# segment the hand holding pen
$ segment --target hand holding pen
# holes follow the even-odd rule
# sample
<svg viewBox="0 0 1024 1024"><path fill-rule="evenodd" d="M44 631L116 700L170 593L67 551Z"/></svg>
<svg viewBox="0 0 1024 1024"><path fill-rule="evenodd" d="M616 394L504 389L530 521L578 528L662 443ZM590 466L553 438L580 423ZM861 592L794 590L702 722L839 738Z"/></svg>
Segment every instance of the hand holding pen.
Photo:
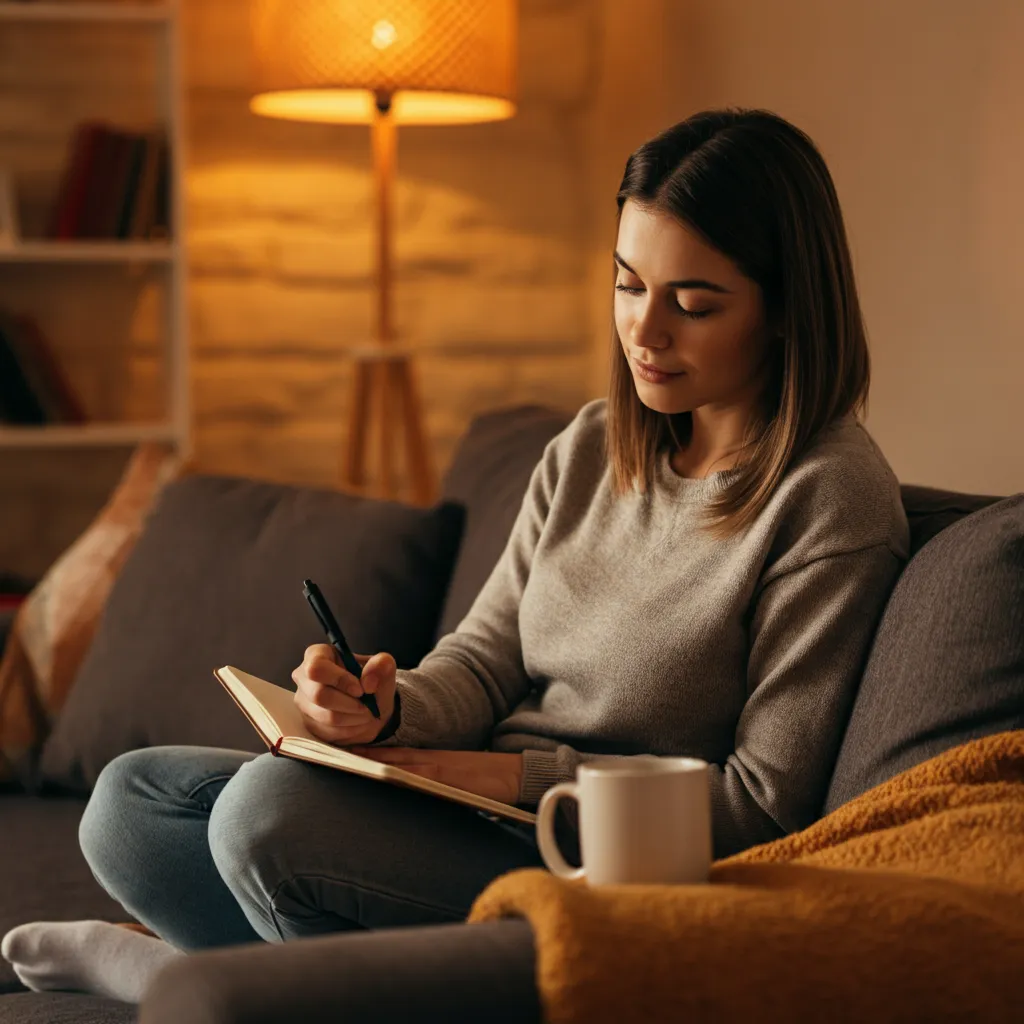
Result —
<svg viewBox="0 0 1024 1024"><path fill-rule="evenodd" d="M307 648L302 665L291 674L297 686L295 701L310 732L327 742L341 745L371 743L391 721L395 711L396 666L392 656L382 652L369 657L354 655L317 586L307 579L303 591L327 635L330 645L316 644Z"/></svg>
<svg viewBox="0 0 1024 1024"><path fill-rule="evenodd" d="M351 650L332 612L317 585L307 578L304 582L303 594L307 599L326 634L329 642L340 657L345 668L357 680L361 679L362 667ZM380 713L375 699L372 693L366 693L361 686L360 702L369 708L375 718L380 718Z"/></svg>

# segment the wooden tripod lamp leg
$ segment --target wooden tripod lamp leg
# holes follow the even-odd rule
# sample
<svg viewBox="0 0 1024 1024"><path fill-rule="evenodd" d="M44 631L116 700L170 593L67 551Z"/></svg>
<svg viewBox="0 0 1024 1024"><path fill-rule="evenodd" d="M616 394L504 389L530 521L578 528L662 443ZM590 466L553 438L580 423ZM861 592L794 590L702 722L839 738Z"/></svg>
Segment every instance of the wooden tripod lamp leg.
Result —
<svg viewBox="0 0 1024 1024"><path fill-rule="evenodd" d="M396 498L394 464L394 414L393 391L391 384L390 360L379 360L373 368L376 395L372 404L379 447L378 465L379 477L377 492L380 496L388 500Z"/></svg>
<svg viewBox="0 0 1024 1024"><path fill-rule="evenodd" d="M392 208L396 145L396 128L388 96L379 96L372 128L372 137L377 198L377 302L376 335L372 354L357 356L349 423L346 466L343 472L344 483L356 490L366 491L367 453L374 435L378 442L374 492L386 498L394 498L397 490L395 468L396 426L400 424L404 439L406 472L410 479L414 501L425 506L434 501L436 489L430 456L422 425L422 409L415 385L410 355L392 349L394 342L391 303L392 271Z"/></svg>
<svg viewBox="0 0 1024 1024"><path fill-rule="evenodd" d="M436 487L431 458L422 427L422 411L415 380L414 369L410 358L404 358L392 365L396 387L401 396L407 469L411 479L413 496L416 503L424 506L432 504L436 499Z"/></svg>
<svg viewBox="0 0 1024 1024"><path fill-rule="evenodd" d="M353 380L352 399L350 406L346 462L343 471L343 480L350 487L358 490L365 486L368 413L370 407L373 364L359 358L355 363Z"/></svg>

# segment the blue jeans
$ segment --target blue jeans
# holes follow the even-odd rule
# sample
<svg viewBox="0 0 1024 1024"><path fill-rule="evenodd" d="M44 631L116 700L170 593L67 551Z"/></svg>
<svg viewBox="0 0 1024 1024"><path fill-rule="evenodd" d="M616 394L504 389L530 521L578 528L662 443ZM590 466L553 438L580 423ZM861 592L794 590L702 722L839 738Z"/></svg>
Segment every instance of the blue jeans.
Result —
<svg viewBox="0 0 1024 1024"><path fill-rule="evenodd" d="M497 876L515 868L543 866L530 827L498 823L469 808L424 794L284 757L199 746L160 746L135 750L115 758L102 770L81 820L78 841L98 883L135 918L178 949L189 950L264 940L274 942L338 931L463 921L475 897Z"/></svg>

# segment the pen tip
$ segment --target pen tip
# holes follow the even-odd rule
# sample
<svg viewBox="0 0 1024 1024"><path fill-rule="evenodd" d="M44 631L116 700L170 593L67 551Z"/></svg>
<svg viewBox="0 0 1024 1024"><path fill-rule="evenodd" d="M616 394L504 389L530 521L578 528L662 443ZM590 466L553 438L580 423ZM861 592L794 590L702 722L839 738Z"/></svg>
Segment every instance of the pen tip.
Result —
<svg viewBox="0 0 1024 1024"><path fill-rule="evenodd" d="M304 579L303 582L303 586L308 589L312 584L312 581L309 579Z"/></svg>

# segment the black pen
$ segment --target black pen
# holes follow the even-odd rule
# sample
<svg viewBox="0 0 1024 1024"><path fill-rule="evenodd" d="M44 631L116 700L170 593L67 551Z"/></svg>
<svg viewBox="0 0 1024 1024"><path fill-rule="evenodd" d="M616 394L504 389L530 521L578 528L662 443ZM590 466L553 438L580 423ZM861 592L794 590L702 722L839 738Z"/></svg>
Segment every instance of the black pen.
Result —
<svg viewBox="0 0 1024 1024"><path fill-rule="evenodd" d="M312 608L325 632L331 645L339 655L346 670L359 681L362 669L350 648L332 612L317 585L307 578L304 582L303 594ZM364 693L359 699L371 712L375 718L380 718L380 713L374 694Z"/></svg>

